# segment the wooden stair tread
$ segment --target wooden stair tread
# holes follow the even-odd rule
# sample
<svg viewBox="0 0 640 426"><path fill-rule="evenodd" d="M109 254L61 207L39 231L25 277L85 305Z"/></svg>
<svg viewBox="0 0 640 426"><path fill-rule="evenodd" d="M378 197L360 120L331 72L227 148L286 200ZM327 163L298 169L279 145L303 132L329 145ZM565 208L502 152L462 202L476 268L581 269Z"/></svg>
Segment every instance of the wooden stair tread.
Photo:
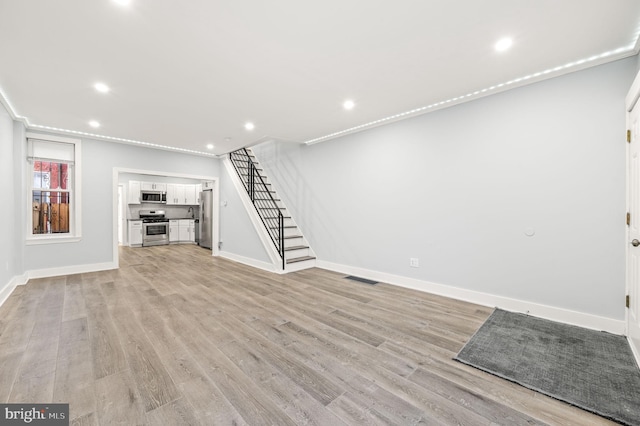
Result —
<svg viewBox="0 0 640 426"><path fill-rule="evenodd" d="M294 246L286 248L285 247L285 252L288 251L298 250L303 249L307 249L310 247L308 246L300 245L298 246Z"/></svg>
<svg viewBox="0 0 640 426"><path fill-rule="evenodd" d="M299 257L291 259L286 260L287 265L288 264L300 262L308 260L312 260L316 259L315 257L311 256L302 256L304 257Z"/></svg>
<svg viewBox="0 0 640 426"><path fill-rule="evenodd" d="M303 236L301 235L296 235L294 236L284 236L283 239L288 239L303 238Z"/></svg>

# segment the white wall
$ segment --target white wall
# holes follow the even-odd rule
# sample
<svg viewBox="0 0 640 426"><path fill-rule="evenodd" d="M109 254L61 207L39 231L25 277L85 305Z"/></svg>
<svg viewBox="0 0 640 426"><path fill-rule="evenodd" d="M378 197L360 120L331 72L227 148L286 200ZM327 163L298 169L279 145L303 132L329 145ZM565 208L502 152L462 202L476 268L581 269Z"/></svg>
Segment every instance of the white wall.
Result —
<svg viewBox="0 0 640 426"><path fill-rule="evenodd" d="M584 313L620 321L624 319L625 157L625 121L624 98L635 74L636 58L630 58L498 94L472 102L311 146L269 142L254 148L255 153L306 236L320 260ZM419 258L420 268L409 268L409 257ZM524 235L527 229L536 230L533 236Z"/></svg>

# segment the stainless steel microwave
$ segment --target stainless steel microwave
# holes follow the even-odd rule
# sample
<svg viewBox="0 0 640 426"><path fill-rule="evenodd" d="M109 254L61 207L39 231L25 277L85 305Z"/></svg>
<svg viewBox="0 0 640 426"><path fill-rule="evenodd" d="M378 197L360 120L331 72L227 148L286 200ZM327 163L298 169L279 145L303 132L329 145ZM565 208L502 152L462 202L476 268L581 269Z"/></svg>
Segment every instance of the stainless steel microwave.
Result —
<svg viewBox="0 0 640 426"><path fill-rule="evenodd" d="M141 203L166 203L166 192L162 191L141 191Z"/></svg>

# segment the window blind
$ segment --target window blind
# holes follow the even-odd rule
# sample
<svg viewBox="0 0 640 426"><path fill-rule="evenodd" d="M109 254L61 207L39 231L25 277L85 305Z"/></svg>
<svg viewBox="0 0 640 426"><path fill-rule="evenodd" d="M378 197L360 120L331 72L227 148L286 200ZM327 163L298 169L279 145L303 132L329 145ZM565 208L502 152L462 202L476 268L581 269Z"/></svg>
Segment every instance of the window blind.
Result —
<svg viewBox="0 0 640 426"><path fill-rule="evenodd" d="M74 144L61 142L56 142L33 139L28 139L28 161L53 161L64 162L70 164L74 164Z"/></svg>

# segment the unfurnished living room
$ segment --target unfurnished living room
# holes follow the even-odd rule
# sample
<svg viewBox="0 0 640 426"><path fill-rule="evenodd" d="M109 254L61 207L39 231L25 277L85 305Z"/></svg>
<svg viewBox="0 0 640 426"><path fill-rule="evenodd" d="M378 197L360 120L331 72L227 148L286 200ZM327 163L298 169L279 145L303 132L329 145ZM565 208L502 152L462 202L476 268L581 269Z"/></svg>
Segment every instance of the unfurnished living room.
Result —
<svg viewBox="0 0 640 426"><path fill-rule="evenodd" d="M63 425L492 425L640 425L640 2L633 0L496 0L302 1L0 0L0 178L5 186L0 218L4 230L0 252L0 424Z"/></svg>

